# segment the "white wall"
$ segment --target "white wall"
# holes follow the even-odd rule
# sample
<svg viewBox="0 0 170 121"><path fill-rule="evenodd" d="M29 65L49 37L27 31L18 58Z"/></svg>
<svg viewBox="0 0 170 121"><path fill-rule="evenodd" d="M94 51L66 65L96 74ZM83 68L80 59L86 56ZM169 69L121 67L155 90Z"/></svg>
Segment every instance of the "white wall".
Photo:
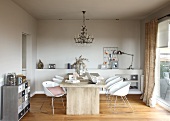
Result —
<svg viewBox="0 0 170 121"><path fill-rule="evenodd" d="M37 21L27 13L25 11L10 0L0 0L0 57L0 78L3 78L4 74L12 72L20 73L21 75L22 71L22 32L29 34L31 39L30 39L28 47L30 49L29 54L29 60L28 77L31 81L33 92L34 90L34 86L33 81L35 68L36 56L36 33Z"/></svg>
<svg viewBox="0 0 170 121"><path fill-rule="evenodd" d="M87 29L88 34L93 34L95 39L92 46L84 47L79 47L75 45L74 40L74 36L80 33L80 29L82 24L82 20L38 20L37 43L37 63L40 58L47 69L48 63L55 63L57 68L66 68L66 63L71 63L71 64L75 61L75 57L79 57L81 54L84 57L89 59L89 62L86 63L88 68L98 68L98 65L103 63L103 47L117 47L121 50L128 53L134 54L134 68L140 68L140 21L125 21L103 20L90 20L86 21ZM126 68L130 66L131 60L131 56L125 55L121 55L119 59L119 64L120 68Z"/></svg>
<svg viewBox="0 0 170 121"><path fill-rule="evenodd" d="M21 8L16 5L16 4L9 0L1 0L0 3L0 44L1 42L0 47L1 51L0 52L1 57L0 62L0 76L4 76L2 75L9 72L13 72L22 73L22 32L32 35L31 36L32 45L33 47L36 43L36 33L37 21L27 13Z"/></svg>

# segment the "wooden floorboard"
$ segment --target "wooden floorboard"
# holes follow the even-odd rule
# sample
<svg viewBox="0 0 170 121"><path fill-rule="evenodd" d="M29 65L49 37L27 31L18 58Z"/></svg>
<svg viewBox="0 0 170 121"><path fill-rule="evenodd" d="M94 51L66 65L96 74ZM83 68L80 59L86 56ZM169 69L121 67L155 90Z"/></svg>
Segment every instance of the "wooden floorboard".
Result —
<svg viewBox="0 0 170 121"><path fill-rule="evenodd" d="M66 115L66 110L63 108L60 97L55 100L55 113L56 114L52 115L51 102L51 98L47 97L46 96L42 94L43 95L36 95L31 98L31 105L30 112L29 112L19 121L170 121L170 112L167 111L158 105L154 108L147 107L140 99L140 95L128 95L127 97L129 100L134 110L134 113L130 113L131 109L122 107L124 106L121 100L119 98L118 103L118 104L120 108L117 108L116 113L113 112L113 109L109 108L107 102L106 104L106 100L105 95L101 95L100 98L100 114L98 115L75 115L77 116L70 115ZM64 102L66 102L66 98L64 96Z"/></svg>

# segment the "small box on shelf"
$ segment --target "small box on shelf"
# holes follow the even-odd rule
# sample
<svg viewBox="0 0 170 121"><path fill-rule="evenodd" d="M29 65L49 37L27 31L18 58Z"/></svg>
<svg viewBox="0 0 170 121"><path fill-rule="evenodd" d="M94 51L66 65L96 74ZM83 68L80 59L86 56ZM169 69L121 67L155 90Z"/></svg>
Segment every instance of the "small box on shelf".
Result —
<svg viewBox="0 0 170 121"><path fill-rule="evenodd" d="M51 69L55 69L56 68L56 64L49 64L49 67L47 68Z"/></svg>

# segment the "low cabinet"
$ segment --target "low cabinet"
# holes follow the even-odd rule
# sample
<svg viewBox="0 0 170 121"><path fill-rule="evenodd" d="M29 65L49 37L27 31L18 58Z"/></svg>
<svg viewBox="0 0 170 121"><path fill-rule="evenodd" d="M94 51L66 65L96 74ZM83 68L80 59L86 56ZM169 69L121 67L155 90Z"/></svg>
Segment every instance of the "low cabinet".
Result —
<svg viewBox="0 0 170 121"><path fill-rule="evenodd" d="M30 107L30 85L29 81L27 81L21 84L22 85L14 86L4 86L2 87L3 91L3 113L2 120L5 121L17 121L19 120L29 111Z"/></svg>

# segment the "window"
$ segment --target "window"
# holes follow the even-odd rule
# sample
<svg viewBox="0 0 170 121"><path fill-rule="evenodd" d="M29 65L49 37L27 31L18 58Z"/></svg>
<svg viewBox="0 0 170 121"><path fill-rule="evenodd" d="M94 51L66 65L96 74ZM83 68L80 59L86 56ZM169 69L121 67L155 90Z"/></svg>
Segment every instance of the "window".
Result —
<svg viewBox="0 0 170 121"><path fill-rule="evenodd" d="M156 72L155 76L156 82L156 95L157 93L158 100L166 106L166 108L170 109L170 24L170 20L166 20L158 24L158 32L157 43L156 60Z"/></svg>

